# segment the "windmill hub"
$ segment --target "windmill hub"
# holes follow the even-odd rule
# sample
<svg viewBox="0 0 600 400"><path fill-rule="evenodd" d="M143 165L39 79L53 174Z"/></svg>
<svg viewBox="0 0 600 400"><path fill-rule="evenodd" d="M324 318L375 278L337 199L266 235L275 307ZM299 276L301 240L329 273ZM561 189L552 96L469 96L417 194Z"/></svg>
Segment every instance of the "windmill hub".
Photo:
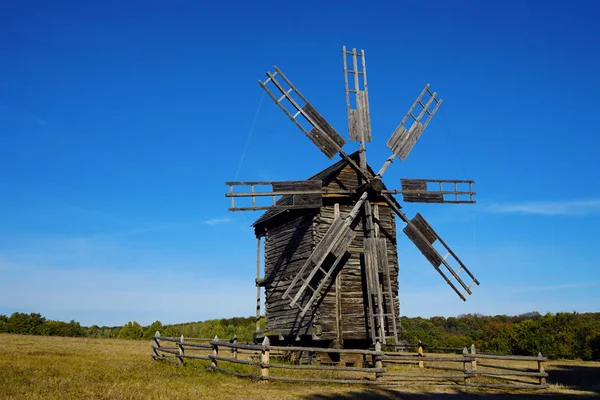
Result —
<svg viewBox="0 0 600 400"><path fill-rule="evenodd" d="M383 183L380 178L375 178L368 182L367 182L357 187L356 192L356 196L360 197L365 191L368 195L367 199L372 201L378 198L382 193L385 188Z"/></svg>
<svg viewBox="0 0 600 400"><path fill-rule="evenodd" d="M379 194L384 190L384 186L382 181L378 178L374 178L376 179L371 180L370 185L371 190L375 193L378 194Z"/></svg>
<svg viewBox="0 0 600 400"><path fill-rule="evenodd" d="M309 340L334 340L338 345L350 339L385 343L388 337L398 338L398 271L396 235L396 217L406 224L403 231L462 300L472 293L471 288L479 282L469 270L419 213L411 219L401 211L401 207L393 195L402 194L404 202L439 203L475 203L472 180L401 179L401 190L388 190L380 179L396 157L404 162L443 101L427 84L385 144L392 153L376 173L368 166L365 142L372 142L366 66L364 51L348 50L343 46L343 53L349 139L359 143L358 152L348 155L343 149L346 141L305 98L279 68L267 73L267 79L258 83L293 123L330 159L339 154L342 160L304 181L226 182L231 203L230 211L267 210L253 225L258 241L257 252L257 337L260 312L260 287L265 287L267 331L276 338L295 339L303 335L312 335ZM260 278L260 252L262 237L265 241L264 278ZM236 206L236 198L250 199L253 205L244 207ZM273 204L265 206L257 201L271 199ZM239 186L250 187L249 191L235 191ZM460 277L461 273L470 279L469 285Z"/></svg>

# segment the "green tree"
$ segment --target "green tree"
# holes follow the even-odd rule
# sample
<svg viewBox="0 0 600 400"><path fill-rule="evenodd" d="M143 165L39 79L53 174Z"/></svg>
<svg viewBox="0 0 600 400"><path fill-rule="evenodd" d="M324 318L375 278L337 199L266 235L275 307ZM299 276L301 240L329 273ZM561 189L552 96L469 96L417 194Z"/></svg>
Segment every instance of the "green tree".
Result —
<svg viewBox="0 0 600 400"><path fill-rule="evenodd" d="M548 346L548 356L555 358L574 358L577 345L577 331L576 314L570 313L558 313L549 321L551 321L549 325L550 332L545 331L543 334L549 336L551 339L551 346Z"/></svg>
<svg viewBox="0 0 600 400"><path fill-rule="evenodd" d="M26 334L34 334L37 326L41 325L45 322L45 318L40 315L42 314L34 313L27 314L23 313L15 312L8 319L9 333Z"/></svg>
<svg viewBox="0 0 600 400"><path fill-rule="evenodd" d="M508 322L502 322L491 320L482 328L480 337L477 343L477 347L486 352L500 354L511 354L515 346L516 338L516 332L514 326Z"/></svg>
<svg viewBox="0 0 600 400"><path fill-rule="evenodd" d="M98 325L92 325L92 326L88 328L85 332L85 336L92 338L96 338L101 337L101 331Z"/></svg>
<svg viewBox="0 0 600 400"><path fill-rule="evenodd" d="M144 329L143 338L147 340L150 340L158 330L162 335L163 326L161 322L157 320L157 321L154 322L149 326Z"/></svg>
<svg viewBox="0 0 600 400"><path fill-rule="evenodd" d="M592 333L589 337L589 345L591 352L591 359L600 361L600 330Z"/></svg>
<svg viewBox="0 0 600 400"><path fill-rule="evenodd" d="M120 329L117 337L120 339L143 339L143 330L142 326L138 323L134 321L132 322L130 321Z"/></svg>
<svg viewBox="0 0 600 400"><path fill-rule="evenodd" d="M168 337L176 337L181 336L182 333L181 333L180 329L174 326L163 326L163 331L161 331L161 335Z"/></svg>
<svg viewBox="0 0 600 400"><path fill-rule="evenodd" d="M543 343L542 332L540 324L538 321L530 320L524 320L516 326L516 349L518 353L526 355L532 355L537 354L543 350Z"/></svg>
<svg viewBox="0 0 600 400"><path fill-rule="evenodd" d="M7 316L0 314L0 333L9 333L9 319Z"/></svg>
<svg viewBox="0 0 600 400"><path fill-rule="evenodd" d="M79 337L84 336L84 330L80 325L80 323L74 320L71 320L65 327L65 336L75 337Z"/></svg>

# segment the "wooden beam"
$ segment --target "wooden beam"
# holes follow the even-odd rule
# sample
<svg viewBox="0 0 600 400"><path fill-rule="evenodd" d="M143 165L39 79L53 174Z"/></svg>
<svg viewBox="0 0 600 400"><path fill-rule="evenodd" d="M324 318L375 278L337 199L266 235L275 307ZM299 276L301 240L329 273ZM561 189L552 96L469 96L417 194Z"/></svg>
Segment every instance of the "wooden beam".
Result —
<svg viewBox="0 0 600 400"><path fill-rule="evenodd" d="M257 244L256 267L256 313L255 328L255 332L260 332L260 307L261 291L261 287L259 283L260 277L260 266L261 262L260 258L261 248L261 237L257 237Z"/></svg>

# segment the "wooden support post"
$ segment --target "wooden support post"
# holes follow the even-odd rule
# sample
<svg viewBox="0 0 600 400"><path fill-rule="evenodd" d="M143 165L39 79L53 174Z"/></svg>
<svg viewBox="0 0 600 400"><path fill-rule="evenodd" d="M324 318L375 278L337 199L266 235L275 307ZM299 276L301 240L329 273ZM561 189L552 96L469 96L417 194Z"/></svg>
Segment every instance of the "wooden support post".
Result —
<svg viewBox="0 0 600 400"><path fill-rule="evenodd" d="M155 347L159 348L160 348L160 342L158 338L159 336L160 338L160 332L156 330L153 340L155 344ZM160 356L157 349L155 348L153 350L153 355L157 357L159 357Z"/></svg>
<svg viewBox="0 0 600 400"><path fill-rule="evenodd" d="M341 279L342 271L340 270L335 278L335 287L336 321L336 339L335 348L343 348L342 322L342 301L341 297L342 285ZM334 203L334 217L339 217L340 215L339 203ZM340 366L341 364L341 357L340 359Z"/></svg>
<svg viewBox="0 0 600 400"><path fill-rule="evenodd" d="M335 292L336 328L336 335L335 348L343 348L342 321L342 271L340 270L337 274L335 278Z"/></svg>
<svg viewBox="0 0 600 400"><path fill-rule="evenodd" d="M183 359L184 352L183 342L184 344L184 338L183 333L180 338L180 342L176 345L178 345L179 355L178 359L179 365L183 366L184 364L184 357Z"/></svg>
<svg viewBox="0 0 600 400"><path fill-rule="evenodd" d="M212 355L214 357L218 357L218 345L215 343L213 343L212 346L213 346ZM217 361L215 358L213 358L211 364L211 368L212 370L216 370L217 366L218 366ZM217 335L216 334L213 340L215 342L218 342L219 339Z"/></svg>
<svg viewBox="0 0 600 400"><path fill-rule="evenodd" d="M268 384L269 370L270 354L268 346L270 345L269 339L265 335L262 345L263 347L261 355L261 369L260 371L261 381Z"/></svg>
<svg viewBox="0 0 600 400"><path fill-rule="evenodd" d="M234 346L231 350L233 354L233 359L238 359L238 349L235 347ZM237 335L234 335L232 342L233 344L237 344L238 340Z"/></svg>
<svg viewBox="0 0 600 400"><path fill-rule="evenodd" d="M256 333L260 331L260 307L261 289L259 285L260 273L260 261L261 239L260 235L257 239L257 247L256 270L256 289L257 287L256 296L256 312L255 329Z"/></svg>
<svg viewBox="0 0 600 400"><path fill-rule="evenodd" d="M385 295L388 295L388 310L389 314L388 319L388 330L391 324L394 341L396 345L398 341L398 333L396 315L393 291L389 265L387 259L383 260L382 276L383 280L382 285L382 289L387 286L386 291L388 292L383 295L383 299L385 300ZM375 224L375 237L380 239L380 220L379 205L375 204L373 208L374 217L377 222ZM387 253L381 255L385 258L387 258Z"/></svg>
<svg viewBox="0 0 600 400"><path fill-rule="evenodd" d="M475 357L476 353L476 349L474 344L473 343L470 349L470 353L474 358L472 362L472 370L477 370L477 362Z"/></svg>
<svg viewBox="0 0 600 400"><path fill-rule="evenodd" d="M540 374L545 373L545 363L542 359L542 355L540 351L538 354L538 358L540 358L540 360L538 362L538 366L539 372ZM546 377L540 377L539 380L540 385L546 385Z"/></svg>
<svg viewBox="0 0 600 400"><path fill-rule="evenodd" d="M421 343L419 340L418 345L418 356L420 357L424 357L423 350L423 348ZM424 363L420 358L419 363L419 368L424 368Z"/></svg>
<svg viewBox="0 0 600 400"><path fill-rule="evenodd" d="M383 363L381 357L383 355L381 342L377 341L375 345L375 351L382 354L375 355L373 356L373 360L374 360L373 364L375 368L379 369L383 368ZM376 380L381 382L382 378L381 373L377 372L376 375Z"/></svg>
<svg viewBox="0 0 600 400"><path fill-rule="evenodd" d="M468 359L469 354L467 349L466 346L463 350L463 358L465 358L463 365L464 370L463 371L465 376L464 379L464 384L466 385L468 384L468 380L470 377L471 367L471 363Z"/></svg>

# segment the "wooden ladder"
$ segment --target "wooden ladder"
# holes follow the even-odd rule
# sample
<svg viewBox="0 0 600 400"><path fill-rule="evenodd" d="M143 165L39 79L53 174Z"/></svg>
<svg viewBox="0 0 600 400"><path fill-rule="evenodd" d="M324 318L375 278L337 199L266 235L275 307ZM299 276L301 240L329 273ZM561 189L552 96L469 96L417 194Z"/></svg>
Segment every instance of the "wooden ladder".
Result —
<svg viewBox="0 0 600 400"><path fill-rule="evenodd" d="M283 299L287 298L291 299L290 306L296 306L301 309L300 317L303 317L324 289L326 284L342 259L350 242L352 241L356 234L349 226L348 222L337 216L328 231L296 275L283 295ZM323 266L325 261L331 253L335 257L335 261L329 266ZM318 280L315 287L311 286L311 283L319 271L322 274ZM302 284L294 296L290 295L292 291L300 281ZM308 301L304 303L300 300L304 299L309 291L312 292Z"/></svg>

